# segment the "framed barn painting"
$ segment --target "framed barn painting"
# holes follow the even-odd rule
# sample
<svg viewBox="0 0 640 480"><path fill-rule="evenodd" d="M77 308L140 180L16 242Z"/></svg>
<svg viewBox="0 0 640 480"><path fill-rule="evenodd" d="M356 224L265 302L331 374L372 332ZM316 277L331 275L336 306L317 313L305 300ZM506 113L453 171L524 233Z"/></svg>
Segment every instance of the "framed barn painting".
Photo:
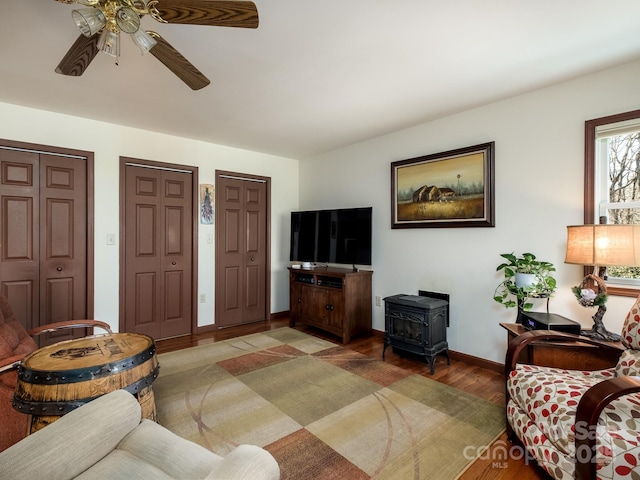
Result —
<svg viewBox="0 0 640 480"><path fill-rule="evenodd" d="M391 163L391 228L458 227L494 227L494 158L495 142L487 143L395 162Z"/></svg>

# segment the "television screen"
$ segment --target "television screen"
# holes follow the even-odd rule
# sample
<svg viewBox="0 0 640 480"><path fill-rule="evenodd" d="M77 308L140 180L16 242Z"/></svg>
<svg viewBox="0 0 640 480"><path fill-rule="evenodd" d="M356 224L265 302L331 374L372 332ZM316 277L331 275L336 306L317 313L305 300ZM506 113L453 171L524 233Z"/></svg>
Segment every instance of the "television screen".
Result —
<svg viewBox="0 0 640 480"><path fill-rule="evenodd" d="M291 212L291 232L290 261L363 265L371 265L372 213L372 207Z"/></svg>

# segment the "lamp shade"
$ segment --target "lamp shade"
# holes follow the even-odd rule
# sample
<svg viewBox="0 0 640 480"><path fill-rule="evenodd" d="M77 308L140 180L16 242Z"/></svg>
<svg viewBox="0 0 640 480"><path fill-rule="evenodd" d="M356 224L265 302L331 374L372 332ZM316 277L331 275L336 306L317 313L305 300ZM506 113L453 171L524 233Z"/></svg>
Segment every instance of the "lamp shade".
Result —
<svg viewBox="0 0 640 480"><path fill-rule="evenodd" d="M589 266L640 266L640 225L619 225L600 224L596 225L567 226L567 245L565 263Z"/></svg>

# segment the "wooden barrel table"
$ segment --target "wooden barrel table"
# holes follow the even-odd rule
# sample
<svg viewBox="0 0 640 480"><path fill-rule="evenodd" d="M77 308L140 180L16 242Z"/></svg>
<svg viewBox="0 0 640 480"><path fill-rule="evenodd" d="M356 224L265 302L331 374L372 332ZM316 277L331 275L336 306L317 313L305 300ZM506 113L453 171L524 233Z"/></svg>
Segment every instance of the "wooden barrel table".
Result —
<svg viewBox="0 0 640 480"><path fill-rule="evenodd" d="M29 435L51 423L72 410L98 397L114 390L124 389L135 395L141 406L143 417L156 421L156 412L152 384L158 374L159 366L156 356L156 347L153 339L145 335L125 333L92 336L61 342L36 350L23 359L18 370L18 379L12 402L14 409L31 416Z"/></svg>

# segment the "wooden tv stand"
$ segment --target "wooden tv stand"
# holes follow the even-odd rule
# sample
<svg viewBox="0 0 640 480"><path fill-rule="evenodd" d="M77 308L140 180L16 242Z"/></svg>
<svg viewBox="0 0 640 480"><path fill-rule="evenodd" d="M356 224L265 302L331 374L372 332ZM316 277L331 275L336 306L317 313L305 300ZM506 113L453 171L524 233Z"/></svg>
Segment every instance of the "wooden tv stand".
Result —
<svg viewBox="0 0 640 480"><path fill-rule="evenodd" d="M290 268L290 326L294 327L296 323L307 324L340 336L343 344L349 343L352 337L364 333L370 333L372 326L372 271L354 271L350 269L345 269L326 267L317 267L312 269Z"/></svg>

